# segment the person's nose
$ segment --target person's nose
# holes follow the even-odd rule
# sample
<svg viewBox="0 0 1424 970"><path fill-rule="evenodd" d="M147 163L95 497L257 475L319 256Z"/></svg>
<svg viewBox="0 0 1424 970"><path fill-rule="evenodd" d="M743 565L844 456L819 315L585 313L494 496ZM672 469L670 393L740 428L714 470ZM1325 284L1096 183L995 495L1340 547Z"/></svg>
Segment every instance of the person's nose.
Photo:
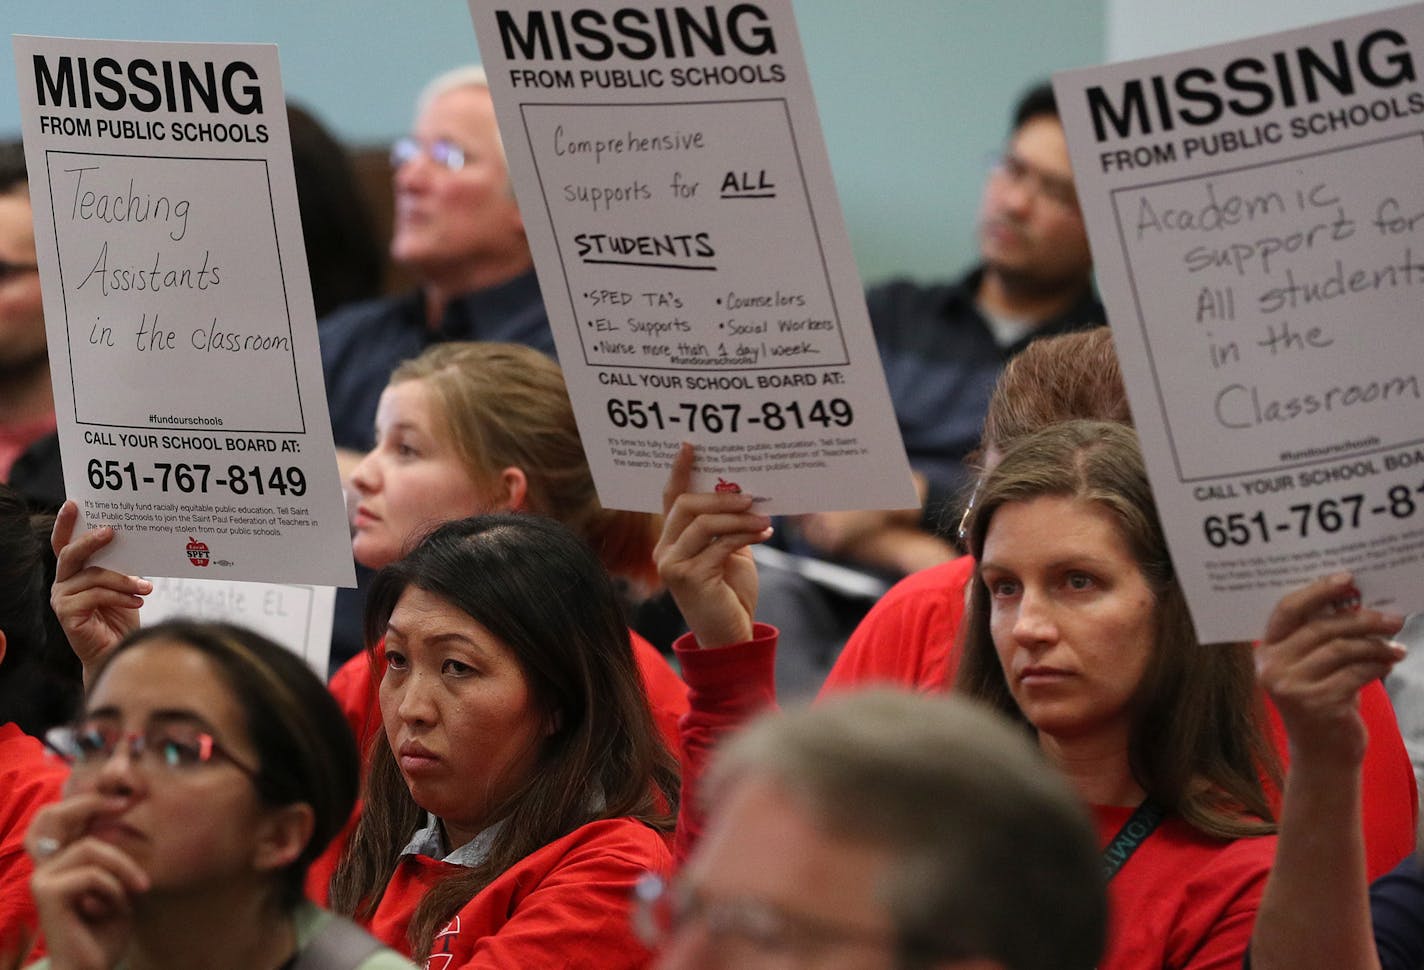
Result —
<svg viewBox="0 0 1424 970"><path fill-rule="evenodd" d="M426 151L422 149L397 166L393 173L393 185L398 192L421 191L428 185L435 164Z"/></svg>
<svg viewBox="0 0 1424 970"><path fill-rule="evenodd" d="M397 703L397 713L403 722L410 725L427 725L433 723L438 719L434 699L433 686L426 675L413 671L408 673L401 688L401 693Z"/></svg>
<svg viewBox="0 0 1424 970"><path fill-rule="evenodd" d="M1026 217L1033 207L1037 192L1032 176L1028 173L1022 173L1019 177L1007 179L1001 190L1001 203L1004 209L1020 218Z"/></svg>
<svg viewBox="0 0 1424 970"><path fill-rule="evenodd" d="M133 735L126 735L119 740L111 754L99 765L96 780L96 788L104 794L129 796L138 791L143 785L143 773L138 763L139 756Z"/></svg>
<svg viewBox="0 0 1424 970"><path fill-rule="evenodd" d="M1017 642L1026 646L1040 646L1054 642L1057 637L1056 625L1054 621L1052 608L1047 596L1042 592L1026 588L1021 594L1013 628L1013 634Z"/></svg>
<svg viewBox="0 0 1424 970"><path fill-rule="evenodd" d="M373 493L378 489L380 481L379 460L374 449L361 458L350 476L350 485L358 494L363 496Z"/></svg>

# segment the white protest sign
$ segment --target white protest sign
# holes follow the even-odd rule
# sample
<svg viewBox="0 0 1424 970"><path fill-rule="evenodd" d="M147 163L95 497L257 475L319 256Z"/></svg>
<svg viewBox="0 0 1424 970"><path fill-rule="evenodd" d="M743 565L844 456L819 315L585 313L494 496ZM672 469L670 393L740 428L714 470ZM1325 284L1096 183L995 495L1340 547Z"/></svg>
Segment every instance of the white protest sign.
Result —
<svg viewBox="0 0 1424 970"><path fill-rule="evenodd" d="M1424 606L1419 581L1424 539L1424 218L1424 6L1412 7L1170 56L1059 74L1055 84L1105 303L1175 565L1186 590L1199 637L1208 642L1259 637L1272 605L1290 588L1337 570L1353 571L1366 604L1404 612Z"/></svg>
<svg viewBox="0 0 1424 970"><path fill-rule="evenodd" d="M182 578L155 578L153 591L145 597L140 613L141 624L147 626L169 619L181 618L232 623L252 629L301 655L323 680L327 679L335 599L334 587L217 581Z"/></svg>
<svg viewBox="0 0 1424 970"><path fill-rule="evenodd" d="M662 484L681 441L699 445L697 489L738 488L758 496L764 513L918 505L884 381L827 159L789 0L673 5L637 0L597 10L573 1L470 3L536 267L586 450L605 506L660 511Z"/></svg>
<svg viewBox="0 0 1424 970"><path fill-rule="evenodd" d="M14 46L66 492L80 504L82 526L113 525L121 538L99 558L129 572L154 575L354 585L348 526L332 448L276 49L269 45L167 44L16 36Z"/></svg>

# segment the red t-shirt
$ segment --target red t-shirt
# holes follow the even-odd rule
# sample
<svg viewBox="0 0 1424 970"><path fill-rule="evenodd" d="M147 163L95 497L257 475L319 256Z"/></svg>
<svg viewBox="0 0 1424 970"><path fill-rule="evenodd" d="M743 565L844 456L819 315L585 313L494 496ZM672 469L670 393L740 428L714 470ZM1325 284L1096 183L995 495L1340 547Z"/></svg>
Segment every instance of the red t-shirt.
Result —
<svg viewBox="0 0 1424 970"><path fill-rule="evenodd" d="M55 415L52 413L39 419L21 424L0 427L0 482L8 482L12 467L31 445L55 431L57 420Z"/></svg>
<svg viewBox="0 0 1424 970"><path fill-rule="evenodd" d="M895 585L870 611L853 634L822 688L822 694L872 683L899 684L928 692L951 689L958 663L957 639L964 612L966 586L974 576L974 559L967 556L913 574ZM1384 685L1376 680L1360 691L1360 709L1370 736L1363 767L1364 828L1369 876L1373 879L1388 872L1414 850L1419 796L1412 766ZM1278 713L1267 698L1268 728L1283 764L1288 764L1288 740ZM1279 811L1279 793L1272 793L1276 798L1275 810Z"/></svg>
<svg viewBox="0 0 1424 970"><path fill-rule="evenodd" d="M7 960L22 943L34 943L38 922L29 887L32 864L22 845L31 818L43 806L59 800L69 770L63 763L46 756L39 740L25 734L13 723L0 724L0 965L7 964Z"/></svg>
<svg viewBox="0 0 1424 970"><path fill-rule="evenodd" d="M529 855L503 873L467 903L436 937L427 966L428 970L562 968L578 970L631 970L647 966L652 956L633 934L630 912L633 885L644 872L670 873L671 857L665 836L636 821L624 818L592 822ZM406 954L411 951L405 934L417 903L433 885L460 867L413 853L402 858L367 929L385 944Z"/></svg>
<svg viewBox="0 0 1424 970"><path fill-rule="evenodd" d="M1276 837L1243 838L1229 841L1207 837L1176 817L1168 817L1134 852L1108 884L1109 908L1108 944L1097 970L1237 970L1241 967L1275 851ZM1133 808L1093 806L1101 847L1105 847L1132 815Z"/></svg>

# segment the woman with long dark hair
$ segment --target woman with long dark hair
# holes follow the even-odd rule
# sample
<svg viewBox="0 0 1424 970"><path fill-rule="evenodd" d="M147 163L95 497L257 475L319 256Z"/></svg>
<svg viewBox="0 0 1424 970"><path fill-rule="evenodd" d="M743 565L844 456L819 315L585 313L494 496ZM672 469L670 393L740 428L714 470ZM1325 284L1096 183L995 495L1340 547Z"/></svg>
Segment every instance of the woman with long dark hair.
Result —
<svg viewBox="0 0 1424 970"><path fill-rule="evenodd" d="M611 581L587 547L565 528L539 516L501 514L447 523L377 576L366 615L368 643L383 643L385 669L378 686L384 729L372 749L362 818L331 882L332 907L371 927L377 936L441 967L638 967L648 960L627 922L629 891L643 871L669 868L667 840L678 795L676 765L653 724Z"/></svg>

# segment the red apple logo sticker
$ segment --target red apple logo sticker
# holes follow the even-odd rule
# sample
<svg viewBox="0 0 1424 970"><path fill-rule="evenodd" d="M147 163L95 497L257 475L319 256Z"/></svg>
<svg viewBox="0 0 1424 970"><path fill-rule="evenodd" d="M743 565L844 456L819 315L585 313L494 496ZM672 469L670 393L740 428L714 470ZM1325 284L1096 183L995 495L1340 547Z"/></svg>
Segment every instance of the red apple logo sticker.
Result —
<svg viewBox="0 0 1424 970"><path fill-rule="evenodd" d="M196 567L207 567L209 563L209 546L196 538L190 536L186 548L186 554L191 564Z"/></svg>
<svg viewBox="0 0 1424 970"><path fill-rule="evenodd" d="M717 483L714 487L715 493L726 493L739 494L743 491L737 483L727 481L719 477Z"/></svg>

